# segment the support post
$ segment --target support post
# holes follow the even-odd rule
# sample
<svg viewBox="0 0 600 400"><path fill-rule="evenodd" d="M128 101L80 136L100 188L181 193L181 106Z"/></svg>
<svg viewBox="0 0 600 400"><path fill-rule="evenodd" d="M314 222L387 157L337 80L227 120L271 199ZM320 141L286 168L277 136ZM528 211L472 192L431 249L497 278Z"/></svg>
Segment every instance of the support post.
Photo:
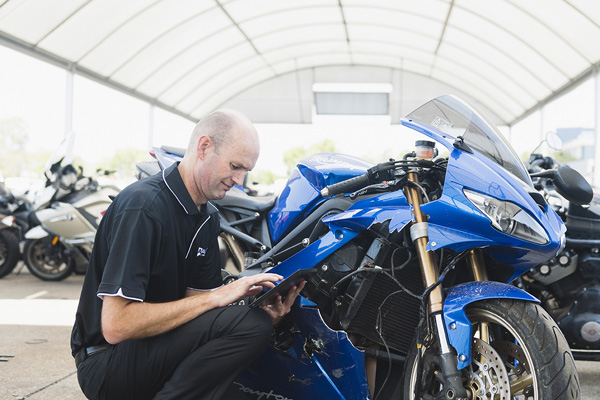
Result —
<svg viewBox="0 0 600 400"><path fill-rule="evenodd" d="M591 183L595 186L600 184L600 66L597 66L594 72L595 89L594 112L595 116L594 133L595 148L594 155L593 182Z"/></svg>
<svg viewBox="0 0 600 400"><path fill-rule="evenodd" d="M73 149L75 137L75 133L73 131L73 126L74 82L74 74L75 68L72 63L66 70L65 92L65 129L64 136L66 140L68 138L66 155L65 156L67 160L72 160L73 156Z"/></svg>

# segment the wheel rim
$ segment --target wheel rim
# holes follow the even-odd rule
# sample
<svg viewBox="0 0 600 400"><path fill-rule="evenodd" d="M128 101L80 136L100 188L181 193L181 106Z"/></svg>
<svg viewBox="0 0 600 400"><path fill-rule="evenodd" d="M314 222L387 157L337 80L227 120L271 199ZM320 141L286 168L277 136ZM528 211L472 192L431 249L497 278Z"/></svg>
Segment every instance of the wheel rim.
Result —
<svg viewBox="0 0 600 400"><path fill-rule="evenodd" d="M32 265L39 273L50 276L59 274L68 268L68 264L55 258L47 256L45 252L46 247L43 242L37 242L32 244L29 255L29 258Z"/></svg>
<svg viewBox="0 0 600 400"><path fill-rule="evenodd" d="M462 370L464 377L465 388L472 393L474 399L493 399L538 400L538 382L532 373L533 365L532 358L527 348L505 340L493 340L489 344L477 337L473 338L472 355L473 364ZM519 345L525 342L522 337L503 317L487 310L477 308L467 309L467 315L472 323L475 331L476 325L484 322L498 325L509 333ZM419 371L417 369L418 363L414 362L411 369L409 393L409 398L414 399L415 385ZM487 370L492 369L491 375L486 376L487 371L483 371L485 362L475 362L476 356L480 361L482 357L491 359L497 356L502 362L488 362ZM497 393L492 393L491 385L486 386L486 382L497 382L504 375L508 380L508 385L500 384L497 388ZM507 386L511 387L507 395L504 390ZM424 354L428 350L423 347L420 351ZM504 395L509 397L495 397ZM488 357L484 356L487 351Z"/></svg>
<svg viewBox="0 0 600 400"><path fill-rule="evenodd" d="M492 338L489 344L500 356L507 371L511 389L511 398L517 400L533 399L538 400L538 382L533 371L533 363L531 355L528 349L521 344L525 343L523 338L506 319L490 311L477 308L467 310L467 315L473 324L483 322L492 323L498 325L509 333L514 338L514 342Z"/></svg>

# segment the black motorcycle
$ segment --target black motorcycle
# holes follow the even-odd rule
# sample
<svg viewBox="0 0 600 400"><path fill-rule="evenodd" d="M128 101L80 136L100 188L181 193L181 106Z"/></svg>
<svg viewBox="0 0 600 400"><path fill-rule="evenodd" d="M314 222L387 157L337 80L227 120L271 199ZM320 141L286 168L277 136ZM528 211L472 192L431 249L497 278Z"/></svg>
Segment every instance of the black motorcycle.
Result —
<svg viewBox="0 0 600 400"><path fill-rule="evenodd" d="M13 271L21 257L19 244L24 238L24 234L32 224L31 217L33 208L31 203L25 196L16 196L12 192L4 183L0 182L0 279Z"/></svg>
<svg viewBox="0 0 600 400"><path fill-rule="evenodd" d="M576 359L600 361L600 197L594 195L591 203L568 201L557 193L552 183L548 178L546 172L556 167L555 159L532 153L529 163L529 170L538 191L543 195L567 225L566 246L558 256L533 268L529 272L518 279L517 284L541 300L544 309L554 318L567 340Z"/></svg>

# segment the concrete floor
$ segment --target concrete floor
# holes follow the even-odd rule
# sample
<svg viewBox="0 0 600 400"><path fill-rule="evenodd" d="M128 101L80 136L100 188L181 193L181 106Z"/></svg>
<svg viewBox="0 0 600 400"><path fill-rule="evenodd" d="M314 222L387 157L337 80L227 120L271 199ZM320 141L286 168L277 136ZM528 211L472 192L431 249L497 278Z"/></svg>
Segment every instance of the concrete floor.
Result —
<svg viewBox="0 0 600 400"><path fill-rule="evenodd" d="M18 266L15 272L0 280L0 400L30 399L35 400L76 400L85 399L78 386L75 365L70 353L70 334L83 277L74 275L61 282L44 282L29 274L27 270ZM582 390L581 400L600 400L600 362L576 361Z"/></svg>

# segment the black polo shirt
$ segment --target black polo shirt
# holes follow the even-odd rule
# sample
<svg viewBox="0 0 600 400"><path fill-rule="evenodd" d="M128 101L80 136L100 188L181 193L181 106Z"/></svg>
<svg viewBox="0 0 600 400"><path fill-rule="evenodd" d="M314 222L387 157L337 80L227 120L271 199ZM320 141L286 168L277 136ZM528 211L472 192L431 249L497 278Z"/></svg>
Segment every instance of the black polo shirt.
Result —
<svg viewBox="0 0 600 400"><path fill-rule="evenodd" d="M107 343L102 336L100 321L103 296L119 296L129 299L154 303L174 301L185 297L186 289L209 290L222 286L217 238L219 231L219 218L213 205L203 205L200 210L196 207L185 186L177 168L177 163L166 170L132 184L119 193L103 217L97 232L81 294L71 339L73 355L81 348Z"/></svg>

